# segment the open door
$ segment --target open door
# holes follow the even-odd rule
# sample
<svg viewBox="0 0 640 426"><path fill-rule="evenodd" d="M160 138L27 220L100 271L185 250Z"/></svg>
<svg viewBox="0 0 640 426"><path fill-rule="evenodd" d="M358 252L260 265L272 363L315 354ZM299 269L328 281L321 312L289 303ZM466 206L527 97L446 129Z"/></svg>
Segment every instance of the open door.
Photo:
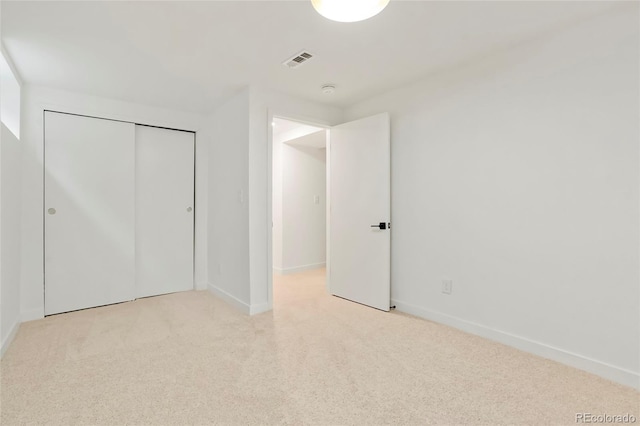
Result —
<svg viewBox="0 0 640 426"><path fill-rule="evenodd" d="M390 309L390 124L388 112L333 127L330 131L330 226L329 275L330 291L334 295L385 311Z"/></svg>

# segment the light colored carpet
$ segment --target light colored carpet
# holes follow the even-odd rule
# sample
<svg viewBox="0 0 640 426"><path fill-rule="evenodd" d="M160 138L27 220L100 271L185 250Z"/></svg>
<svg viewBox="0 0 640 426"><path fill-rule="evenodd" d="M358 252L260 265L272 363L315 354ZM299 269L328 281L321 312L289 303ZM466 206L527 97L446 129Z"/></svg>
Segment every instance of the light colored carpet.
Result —
<svg viewBox="0 0 640 426"><path fill-rule="evenodd" d="M207 292L186 292L51 317L23 324L1 363L1 424L74 424L91 425L124 424L166 425L179 424L320 424L329 425L352 424L575 424L576 412L619 414L630 413L640 420L640 393L589 374L443 326L396 312L385 313L325 294L322 270L277 278L274 291L275 311L252 317L244 316Z"/></svg>

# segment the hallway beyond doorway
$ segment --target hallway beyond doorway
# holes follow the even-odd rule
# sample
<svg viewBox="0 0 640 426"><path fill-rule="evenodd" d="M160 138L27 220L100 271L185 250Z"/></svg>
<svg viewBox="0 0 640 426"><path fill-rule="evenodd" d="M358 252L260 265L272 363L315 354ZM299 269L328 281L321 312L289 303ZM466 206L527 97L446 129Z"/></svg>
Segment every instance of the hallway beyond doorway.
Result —
<svg viewBox="0 0 640 426"><path fill-rule="evenodd" d="M302 303L306 300L321 298L328 295L325 284L326 276L326 268L319 268L294 274L284 275L274 273L273 277L274 289L274 309L286 308L290 303Z"/></svg>

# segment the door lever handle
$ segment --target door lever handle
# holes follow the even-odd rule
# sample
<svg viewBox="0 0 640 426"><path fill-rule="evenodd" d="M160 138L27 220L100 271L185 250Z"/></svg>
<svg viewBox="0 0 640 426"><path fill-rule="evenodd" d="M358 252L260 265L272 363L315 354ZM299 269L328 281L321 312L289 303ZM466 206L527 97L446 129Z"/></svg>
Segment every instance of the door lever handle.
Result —
<svg viewBox="0 0 640 426"><path fill-rule="evenodd" d="M382 230L383 230L387 229L387 225L386 222L380 222L379 224L375 225L371 225L372 228L378 228Z"/></svg>

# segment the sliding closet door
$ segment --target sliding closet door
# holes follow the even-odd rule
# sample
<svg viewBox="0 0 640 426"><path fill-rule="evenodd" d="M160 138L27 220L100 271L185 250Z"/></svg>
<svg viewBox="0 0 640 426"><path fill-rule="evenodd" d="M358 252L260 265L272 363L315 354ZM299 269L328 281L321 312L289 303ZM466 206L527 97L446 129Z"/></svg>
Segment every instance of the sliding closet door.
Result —
<svg viewBox="0 0 640 426"><path fill-rule="evenodd" d="M194 133L143 126L136 126L136 297L144 297L193 289L194 211Z"/></svg>
<svg viewBox="0 0 640 426"><path fill-rule="evenodd" d="M134 231L135 221L135 172L135 125L128 123L50 112L45 112L45 315L116 303L134 299L135 259Z"/></svg>

